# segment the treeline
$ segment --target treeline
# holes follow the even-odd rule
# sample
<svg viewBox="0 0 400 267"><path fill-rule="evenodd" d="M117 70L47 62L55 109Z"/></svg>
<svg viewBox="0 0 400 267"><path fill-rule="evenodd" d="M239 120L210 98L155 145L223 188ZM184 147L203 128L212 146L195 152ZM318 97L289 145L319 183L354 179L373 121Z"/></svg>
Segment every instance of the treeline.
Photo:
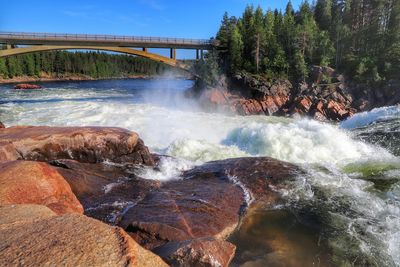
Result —
<svg viewBox="0 0 400 267"><path fill-rule="evenodd" d="M242 70L255 74L263 74L271 77L286 77L292 79L304 80L309 74L310 65L332 66L355 80L365 82L374 82L400 77L400 0L318 0L311 5L306 1L301 4L298 11L294 10L290 1L283 12L279 10L269 10L265 12L259 7L247 6L242 16L238 18L229 16L225 12L217 37L221 44L226 50L219 53L225 72L232 74Z"/></svg>
<svg viewBox="0 0 400 267"><path fill-rule="evenodd" d="M57 51L51 52L42 52L13 56L6 58L0 58L0 75L4 78L10 78L27 75L25 76L39 77L44 73L48 75L68 74L89 76L95 78L122 77L132 75L162 75L165 71L180 72L167 65L144 58L118 54L103 53L95 52L79 52Z"/></svg>

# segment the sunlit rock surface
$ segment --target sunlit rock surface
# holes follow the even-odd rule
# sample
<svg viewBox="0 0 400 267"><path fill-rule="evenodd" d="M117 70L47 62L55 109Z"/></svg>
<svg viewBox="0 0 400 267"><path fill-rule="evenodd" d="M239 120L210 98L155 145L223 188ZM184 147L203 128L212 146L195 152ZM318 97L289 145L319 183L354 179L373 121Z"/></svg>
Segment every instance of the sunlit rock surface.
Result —
<svg viewBox="0 0 400 267"><path fill-rule="evenodd" d="M0 266L147 266L151 267L168 266L156 255L142 248L121 229L117 227L111 227L99 221L77 214L70 214L58 216L50 210L43 206L33 205L9 205L0 207L0 235L2 239L0 246Z"/></svg>
<svg viewBox="0 0 400 267"><path fill-rule="evenodd" d="M62 214L74 212L77 213L83 213L82 206L73 193L70 186L65 180L63 176L46 163L26 161L9 161L0 163L0 205L9 204L38 204L46 206L58 214Z"/></svg>
<svg viewBox="0 0 400 267"><path fill-rule="evenodd" d="M26 160L48 161L58 159L74 159L81 162L95 163L108 160L114 162L125 162L150 165L154 163L148 150L136 133L120 128L94 127L72 127L18 126L16 127L11 127L0 130L0 161L21 159Z"/></svg>

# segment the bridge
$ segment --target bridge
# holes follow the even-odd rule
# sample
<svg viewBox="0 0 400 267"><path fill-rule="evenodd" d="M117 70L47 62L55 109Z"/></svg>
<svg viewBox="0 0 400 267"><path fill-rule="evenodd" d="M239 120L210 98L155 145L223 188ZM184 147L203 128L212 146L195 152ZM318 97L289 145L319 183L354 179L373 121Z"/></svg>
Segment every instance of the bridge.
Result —
<svg viewBox="0 0 400 267"><path fill-rule="evenodd" d="M174 38L152 37L109 35L73 34L39 33L4 32L0 32L0 44L4 44L6 49L0 50L0 57L6 57L14 55L55 50L100 50L116 52L139 56L164 63L178 68L188 69L188 66L176 59L176 49L191 49L196 50L196 60L203 59L203 50L210 50L219 45L215 39L196 39ZM148 48L166 48L170 49L170 57L148 52Z"/></svg>

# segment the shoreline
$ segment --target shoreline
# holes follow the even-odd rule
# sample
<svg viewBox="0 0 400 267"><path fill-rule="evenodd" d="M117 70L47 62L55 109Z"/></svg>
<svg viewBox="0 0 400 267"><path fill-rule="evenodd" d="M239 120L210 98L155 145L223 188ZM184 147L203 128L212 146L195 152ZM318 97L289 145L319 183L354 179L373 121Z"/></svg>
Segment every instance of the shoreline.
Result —
<svg viewBox="0 0 400 267"><path fill-rule="evenodd" d="M73 75L75 76L55 77L40 77L40 78L28 76L21 76L9 79L0 78L0 85L14 84L23 83L36 83L57 82L80 81L94 81L107 80L130 79L164 79L169 78L164 76L140 75L132 75L120 77L113 77L95 78L88 76L81 76ZM193 79L192 77L176 76L171 78L176 80L185 79L189 79L189 80Z"/></svg>

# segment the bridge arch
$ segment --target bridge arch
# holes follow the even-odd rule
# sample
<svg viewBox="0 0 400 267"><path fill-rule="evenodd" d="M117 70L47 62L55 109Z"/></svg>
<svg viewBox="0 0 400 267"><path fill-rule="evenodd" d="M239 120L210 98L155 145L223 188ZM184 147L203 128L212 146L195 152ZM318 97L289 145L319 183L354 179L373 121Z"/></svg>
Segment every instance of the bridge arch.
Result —
<svg viewBox="0 0 400 267"><path fill-rule="evenodd" d="M145 51L137 50L132 48L126 47L100 46L84 46L78 45L68 46L50 45L52 46L44 45L39 45L35 46L31 46L15 48L0 50L0 57L6 57L15 55L31 53L36 52L40 52L56 50L98 50L116 52L121 53L138 56L150 59L156 61L164 63L168 65L186 70L188 70L188 66L180 62L175 59L163 56Z"/></svg>

